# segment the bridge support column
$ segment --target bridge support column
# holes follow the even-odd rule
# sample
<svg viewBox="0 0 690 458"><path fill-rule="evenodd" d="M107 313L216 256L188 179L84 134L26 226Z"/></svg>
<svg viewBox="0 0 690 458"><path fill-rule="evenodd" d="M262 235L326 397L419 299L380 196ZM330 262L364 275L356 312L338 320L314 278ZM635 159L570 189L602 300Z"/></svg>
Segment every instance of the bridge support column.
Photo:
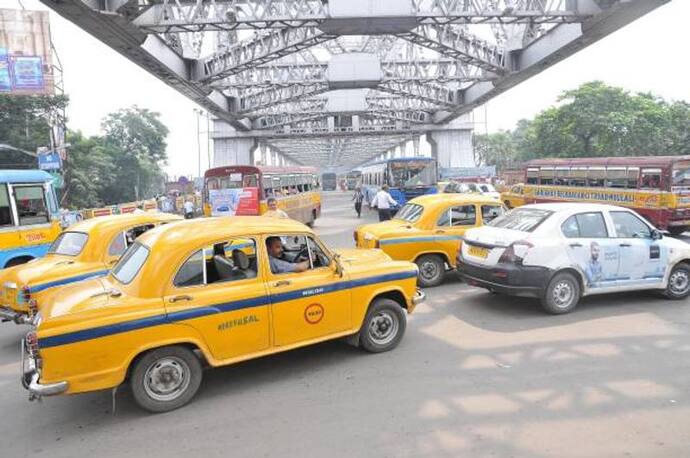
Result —
<svg viewBox="0 0 690 458"><path fill-rule="evenodd" d="M254 153L258 145L257 139L249 137L247 138L237 137L234 129L228 124L219 120L214 120L214 135L213 139L214 151L213 167L229 165L254 165L255 161L254 157Z"/></svg>
<svg viewBox="0 0 690 458"><path fill-rule="evenodd" d="M439 168L460 167L475 167L472 139L472 129L451 129L453 130L434 131L427 134L427 139L431 146L432 156L437 159Z"/></svg>
<svg viewBox="0 0 690 458"><path fill-rule="evenodd" d="M415 135L412 139L413 145L413 155L416 157L420 156L420 137Z"/></svg>

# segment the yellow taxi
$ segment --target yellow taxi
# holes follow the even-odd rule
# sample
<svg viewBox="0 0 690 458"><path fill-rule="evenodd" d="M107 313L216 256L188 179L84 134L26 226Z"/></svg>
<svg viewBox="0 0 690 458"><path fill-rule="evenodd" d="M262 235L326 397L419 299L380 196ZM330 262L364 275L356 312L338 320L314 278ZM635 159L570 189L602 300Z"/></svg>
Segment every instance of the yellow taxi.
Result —
<svg viewBox="0 0 690 458"><path fill-rule="evenodd" d="M61 233L51 245L46 256L28 263L0 270L0 319L21 324L30 322L37 309L43 304L43 297L49 292L65 285L90 278L107 274L120 257L139 235L160 224L180 220L180 216L155 212L144 212L124 215L103 216L76 223Z"/></svg>
<svg viewBox="0 0 690 458"><path fill-rule="evenodd" d="M524 184L517 184L512 186L507 190L501 193L501 200L505 205L506 207L510 209L522 206L526 204L526 198L524 192Z"/></svg>
<svg viewBox="0 0 690 458"><path fill-rule="evenodd" d="M22 360L23 383L32 398L65 393L71 394L114 388L128 379L136 402L145 409L155 412L170 411L189 402L200 386L203 365L222 366L327 340L343 337L371 352L389 351L400 342L406 327L406 315L425 297L416 287L417 268L413 263L393 261L380 250L329 250L306 225L291 220L245 216L190 220L157 228L144 234L131 246L109 275L65 287L47 301L35 320L35 327L23 340Z"/></svg>
<svg viewBox="0 0 690 458"><path fill-rule="evenodd" d="M355 243L358 248L380 248L393 259L416 262L419 269L418 284L423 287L435 286L441 283L446 269L455 267L455 260L462 236L467 229L480 226L504 213L505 207L496 199L478 194L462 194L446 193L421 196L412 200L402 207L392 220L358 227L354 234Z"/></svg>

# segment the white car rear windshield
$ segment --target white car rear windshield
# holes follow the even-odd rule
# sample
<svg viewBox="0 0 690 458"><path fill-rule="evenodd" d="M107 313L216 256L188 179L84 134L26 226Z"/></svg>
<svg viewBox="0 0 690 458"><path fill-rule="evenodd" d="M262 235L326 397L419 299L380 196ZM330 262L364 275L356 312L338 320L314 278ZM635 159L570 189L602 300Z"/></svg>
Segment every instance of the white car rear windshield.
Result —
<svg viewBox="0 0 690 458"><path fill-rule="evenodd" d="M526 208L517 208L495 219L488 224L489 226L502 228L526 232L531 232L535 229L554 212L549 210Z"/></svg>
<svg viewBox="0 0 690 458"><path fill-rule="evenodd" d="M49 248L48 253L70 256L76 256L80 254L84 247L88 238L87 234L79 232L62 232Z"/></svg>
<svg viewBox="0 0 690 458"><path fill-rule="evenodd" d="M125 253L112 271L113 277L123 284L129 284L135 277L145 262L149 254L149 249L140 244L135 242Z"/></svg>

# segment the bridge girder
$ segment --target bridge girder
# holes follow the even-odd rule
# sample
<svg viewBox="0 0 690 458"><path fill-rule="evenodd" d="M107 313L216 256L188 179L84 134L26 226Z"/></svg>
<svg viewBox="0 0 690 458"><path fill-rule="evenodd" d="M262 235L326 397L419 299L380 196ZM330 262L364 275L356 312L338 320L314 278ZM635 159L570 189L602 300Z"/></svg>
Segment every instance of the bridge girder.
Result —
<svg viewBox="0 0 690 458"><path fill-rule="evenodd" d="M322 161L344 160L353 165L357 154L374 156L392 142L448 127L449 123L479 105L671 0L207 0L41 0L42 2L202 106L233 127L213 134L218 138L256 138L275 146L296 162L318 164ZM345 151L314 161L305 151L314 151L326 144L331 152ZM331 68L331 63L344 55L352 60L352 70ZM374 56L378 65L357 65L355 55ZM364 91L364 95L332 97L333 91L345 89Z"/></svg>

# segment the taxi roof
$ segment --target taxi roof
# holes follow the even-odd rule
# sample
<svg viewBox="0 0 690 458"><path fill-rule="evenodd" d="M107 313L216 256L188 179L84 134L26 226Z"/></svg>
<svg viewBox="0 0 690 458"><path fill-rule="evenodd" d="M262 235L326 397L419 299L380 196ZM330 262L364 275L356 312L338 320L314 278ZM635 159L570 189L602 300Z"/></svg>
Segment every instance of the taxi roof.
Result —
<svg viewBox="0 0 690 458"><path fill-rule="evenodd" d="M133 224L166 221L175 221L182 220L182 217L172 214L160 212L143 212L139 213L133 213L116 215L100 216L88 219L74 224L66 230L70 232L91 232L96 231L100 232L112 230L119 230L122 226L126 226Z"/></svg>
<svg viewBox="0 0 690 458"><path fill-rule="evenodd" d="M229 217L213 217L198 219L185 220L173 225L167 225L156 228L142 235L138 240L149 247L157 243L170 244L179 244L182 240L186 244L192 245L212 240L218 240L229 237L253 235L274 234L279 235L283 233L300 232L313 233L313 231L303 224L294 220L259 216L231 216Z"/></svg>
<svg viewBox="0 0 690 458"><path fill-rule="evenodd" d="M451 203L456 203L460 204L467 203L501 203L495 198L477 193L439 193L437 194L430 194L417 197L409 202L427 206L441 205Z"/></svg>
<svg viewBox="0 0 690 458"><path fill-rule="evenodd" d="M550 203L542 203L525 205L517 208L530 208L547 210L555 212L572 211L581 211L585 210L598 211L609 210L607 211L626 210L628 208L607 204L594 203L584 202L554 202Z"/></svg>

